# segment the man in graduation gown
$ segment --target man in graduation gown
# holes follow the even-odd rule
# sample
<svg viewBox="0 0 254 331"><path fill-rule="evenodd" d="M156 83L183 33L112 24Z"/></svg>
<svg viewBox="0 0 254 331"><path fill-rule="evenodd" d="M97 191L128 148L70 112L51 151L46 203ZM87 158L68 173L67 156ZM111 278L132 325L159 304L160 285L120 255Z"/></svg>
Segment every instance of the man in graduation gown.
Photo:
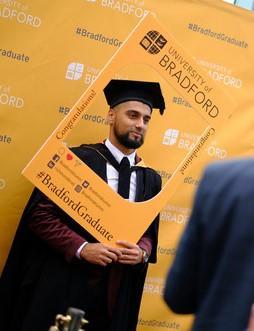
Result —
<svg viewBox="0 0 254 331"><path fill-rule="evenodd" d="M71 306L84 310L89 323L86 331L135 331L136 327L142 292L148 265L156 262L158 230L158 215L136 244L121 240L117 248L100 243L69 216L38 190L35 189L25 209L0 281L0 317L1 329L8 331L46 331L54 322L55 314L64 313ZM141 165L135 150L143 144L153 108L158 108L162 114L165 107L159 83L121 80L113 80L103 89L109 108L108 118L110 130L108 139L102 143L71 148L73 152L123 197L133 201L144 201L156 195L161 190L161 178L153 169ZM122 164L127 162L127 172L123 177L129 177L129 182L122 180L121 173Z"/></svg>

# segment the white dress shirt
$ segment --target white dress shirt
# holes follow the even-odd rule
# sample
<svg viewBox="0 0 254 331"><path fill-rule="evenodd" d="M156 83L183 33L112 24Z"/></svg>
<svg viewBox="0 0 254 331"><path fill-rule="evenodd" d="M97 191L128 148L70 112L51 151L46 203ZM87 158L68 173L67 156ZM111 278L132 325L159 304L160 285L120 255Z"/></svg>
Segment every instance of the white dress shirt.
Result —
<svg viewBox="0 0 254 331"><path fill-rule="evenodd" d="M130 163L130 167L135 165L135 160L136 152L131 153L133 154L126 155L124 154L117 148L107 139L105 142L106 147L108 148L119 164L123 158L124 157L128 157ZM118 182L119 174L117 170L109 163L107 161L107 167L106 172L108 185L115 191L117 192L118 188ZM130 186L129 201L135 201L136 191L136 172L132 170L130 181Z"/></svg>
<svg viewBox="0 0 254 331"><path fill-rule="evenodd" d="M117 148L107 139L105 142L106 146L117 161L119 163L120 163L123 157L128 157L130 163L130 167L135 165L135 160L136 152L131 153L133 154L126 155L124 154ZM119 174L117 170L108 162L107 161L106 168L107 183L114 191L118 192L118 182ZM130 183L129 201L135 201L136 191L136 172L132 170L131 174ZM80 258L80 253L82 249L88 242L84 242L79 248L76 253L76 257Z"/></svg>

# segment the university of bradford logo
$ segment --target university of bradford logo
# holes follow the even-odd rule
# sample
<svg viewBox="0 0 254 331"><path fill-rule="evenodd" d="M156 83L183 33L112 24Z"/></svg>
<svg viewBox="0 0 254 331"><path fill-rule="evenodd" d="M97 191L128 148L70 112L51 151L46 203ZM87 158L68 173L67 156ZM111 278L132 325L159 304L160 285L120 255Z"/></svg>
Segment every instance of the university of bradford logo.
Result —
<svg viewBox="0 0 254 331"><path fill-rule="evenodd" d="M149 53L155 55L153 54L158 54L165 45L166 45L167 41L159 32L155 31L149 31L143 39L141 40L140 45Z"/></svg>

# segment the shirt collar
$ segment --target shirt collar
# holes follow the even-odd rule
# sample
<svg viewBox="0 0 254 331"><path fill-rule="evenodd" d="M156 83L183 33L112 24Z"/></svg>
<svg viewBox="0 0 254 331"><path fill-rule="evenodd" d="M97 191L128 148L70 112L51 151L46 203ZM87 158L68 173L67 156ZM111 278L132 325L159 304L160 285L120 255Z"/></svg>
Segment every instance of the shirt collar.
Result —
<svg viewBox="0 0 254 331"><path fill-rule="evenodd" d="M106 139L105 144L106 146L110 151L117 161L119 163L120 163L123 157L127 157L129 159L130 165L130 166L134 166L135 164L135 159L136 153L135 151L132 153L128 155L126 155L123 153L108 140L110 139Z"/></svg>

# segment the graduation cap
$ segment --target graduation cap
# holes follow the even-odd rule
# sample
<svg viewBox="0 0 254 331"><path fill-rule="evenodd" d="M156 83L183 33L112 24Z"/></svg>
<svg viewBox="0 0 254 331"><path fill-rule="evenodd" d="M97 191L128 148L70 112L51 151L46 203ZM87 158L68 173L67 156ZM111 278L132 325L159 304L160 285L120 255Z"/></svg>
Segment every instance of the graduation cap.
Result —
<svg viewBox="0 0 254 331"><path fill-rule="evenodd" d="M130 101L139 101L144 103L150 106L151 110L154 108L159 109L161 116L163 113L165 108L165 104L163 96L161 91L160 84L157 82L135 81L131 80L124 80L112 79L108 84L103 90L108 104L111 108L123 102Z"/></svg>

